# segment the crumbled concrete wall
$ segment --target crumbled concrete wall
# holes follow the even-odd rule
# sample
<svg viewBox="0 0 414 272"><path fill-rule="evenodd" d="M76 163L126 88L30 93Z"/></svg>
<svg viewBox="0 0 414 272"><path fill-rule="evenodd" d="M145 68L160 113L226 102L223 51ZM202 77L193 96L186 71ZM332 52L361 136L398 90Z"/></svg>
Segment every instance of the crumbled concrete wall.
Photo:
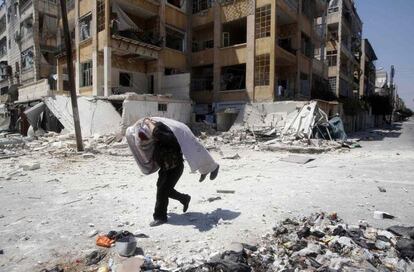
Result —
<svg viewBox="0 0 414 272"><path fill-rule="evenodd" d="M24 101L37 100L42 98L48 96L52 95L52 90L51 92L50 87L47 80L45 78L44 80L37 81L39 82L33 84L27 85L18 89L18 101Z"/></svg>
<svg viewBox="0 0 414 272"><path fill-rule="evenodd" d="M189 123L191 118L191 114L192 108L191 101L177 100L150 101L140 100L128 100L128 99L123 102L122 125L122 133L124 133L127 127L132 125L141 118L154 116L155 117L164 117L169 118L185 123ZM167 104L167 111L159 111L159 104Z"/></svg>

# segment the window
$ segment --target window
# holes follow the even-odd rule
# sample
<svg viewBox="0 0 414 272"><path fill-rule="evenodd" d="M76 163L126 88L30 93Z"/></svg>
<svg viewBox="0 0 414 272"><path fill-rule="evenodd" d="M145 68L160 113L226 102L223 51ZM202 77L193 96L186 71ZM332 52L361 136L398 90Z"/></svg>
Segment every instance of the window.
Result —
<svg viewBox="0 0 414 272"><path fill-rule="evenodd" d="M310 86L309 75L304 73L300 73L300 91L302 95L306 96L310 96Z"/></svg>
<svg viewBox="0 0 414 272"><path fill-rule="evenodd" d="M32 68L34 63L33 58L34 57L33 52L33 47L29 47L31 48L27 49L21 53L21 64L22 70L26 70ZM16 66L16 70L18 69Z"/></svg>
<svg viewBox="0 0 414 272"><path fill-rule="evenodd" d="M4 38L0 40L0 57L1 57L7 54L7 37L2 37Z"/></svg>
<svg viewBox="0 0 414 272"><path fill-rule="evenodd" d="M255 85L258 86L265 86L269 85L270 67L270 56L269 54L266 54L262 55L256 56L255 63L255 72L256 70L255 77Z"/></svg>
<svg viewBox="0 0 414 272"><path fill-rule="evenodd" d="M66 6L67 12L68 12L73 9L74 9L74 0L66 0Z"/></svg>
<svg viewBox="0 0 414 272"><path fill-rule="evenodd" d="M327 51L327 56L328 66L333 67L331 66L336 66L337 64L337 50L332 50L334 51Z"/></svg>
<svg viewBox="0 0 414 272"><path fill-rule="evenodd" d="M181 8L182 6L182 1L180 0L167 0L168 3L178 8Z"/></svg>
<svg viewBox="0 0 414 272"><path fill-rule="evenodd" d="M97 3L97 32L103 31L105 28L105 4L104 0L98 0Z"/></svg>
<svg viewBox="0 0 414 272"><path fill-rule="evenodd" d="M119 75L119 85L125 87L132 87L132 78L131 74L123 72L120 72Z"/></svg>
<svg viewBox="0 0 414 272"><path fill-rule="evenodd" d="M265 37L269 37L271 34L271 5L267 5L260 8L256 9L255 25L256 29L256 39L262 38Z"/></svg>
<svg viewBox="0 0 414 272"><path fill-rule="evenodd" d="M336 93L337 78L335 77L329 77L329 88L331 92Z"/></svg>
<svg viewBox="0 0 414 272"><path fill-rule="evenodd" d="M213 0L193 0L193 14L197 13L201 11L206 10L212 7L212 4Z"/></svg>
<svg viewBox="0 0 414 272"><path fill-rule="evenodd" d="M167 27L166 30L166 47L180 51L184 52L185 34L179 31L177 31Z"/></svg>
<svg viewBox="0 0 414 272"><path fill-rule="evenodd" d="M79 27L80 41L83 41L90 38L91 36L91 30L90 26L91 26L92 15L90 14L89 14L80 19L79 20Z"/></svg>
<svg viewBox="0 0 414 272"><path fill-rule="evenodd" d="M301 38L301 50L302 54L309 58L312 58L313 56L313 46L310 39L306 34L302 33Z"/></svg>
<svg viewBox="0 0 414 272"><path fill-rule="evenodd" d="M92 86L92 61L87 61L89 62L81 63L80 72L81 77L80 78L80 87Z"/></svg>
<svg viewBox="0 0 414 272"><path fill-rule="evenodd" d="M158 103L158 111L165 112L167 112L167 104L163 103Z"/></svg>

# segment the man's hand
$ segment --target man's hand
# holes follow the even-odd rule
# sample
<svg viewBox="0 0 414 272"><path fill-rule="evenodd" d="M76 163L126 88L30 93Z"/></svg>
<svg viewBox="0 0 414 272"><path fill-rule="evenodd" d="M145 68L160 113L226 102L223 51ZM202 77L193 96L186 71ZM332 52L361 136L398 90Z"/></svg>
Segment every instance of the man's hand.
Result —
<svg viewBox="0 0 414 272"><path fill-rule="evenodd" d="M142 122L147 125L151 132L152 133L153 129L154 131L155 125L154 121L149 118L147 118Z"/></svg>

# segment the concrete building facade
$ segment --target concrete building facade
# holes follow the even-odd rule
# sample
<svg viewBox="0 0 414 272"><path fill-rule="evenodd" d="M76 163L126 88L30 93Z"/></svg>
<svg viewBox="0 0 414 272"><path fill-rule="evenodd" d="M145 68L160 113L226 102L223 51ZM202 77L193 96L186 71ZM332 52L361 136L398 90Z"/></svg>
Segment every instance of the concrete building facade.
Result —
<svg viewBox="0 0 414 272"><path fill-rule="evenodd" d="M369 96L375 94L376 69L375 62L378 59L373 48L368 39L363 39L361 48L360 69L361 69L359 87L360 87L359 96L361 97L365 96Z"/></svg>
<svg viewBox="0 0 414 272"><path fill-rule="evenodd" d="M180 99L189 99L189 90L190 78L188 62L188 55L187 32L189 17L187 13L187 4L182 1L131 0L100 0L96 1L78 0L67 1L69 25L72 36L76 90L78 94L90 96L108 96L132 92L139 94L170 95ZM66 58L66 49L62 46L58 58L58 91L68 91L68 82Z"/></svg>
<svg viewBox="0 0 414 272"><path fill-rule="evenodd" d="M353 0L331 0L328 9L327 26L328 40L326 48L326 53L329 69L329 86L331 91L339 97L358 98L360 93L360 79L362 76L360 67L361 63L362 27L362 22L356 10Z"/></svg>
<svg viewBox="0 0 414 272"><path fill-rule="evenodd" d="M314 82L327 80L327 68L325 60L326 22L327 1L285 0L249 0L215 1L193 0L191 19L191 27L189 35L192 41L192 50L188 60L191 66L191 97L196 103L196 111L199 115L229 107L236 107L247 102L268 102L291 99L302 100L311 99L311 90Z"/></svg>
<svg viewBox="0 0 414 272"><path fill-rule="evenodd" d="M327 81L328 70L325 62L326 20L327 1L323 0L306 1L302 0L240 0L222 1L200 0L133 0L104 0L96 1L74 0L68 2L68 13L71 32L73 37L74 55L73 63L76 73L76 91L82 95L108 96L128 92L142 94L171 95L178 98L191 98L196 104L196 113L205 114L221 107L236 106L250 101L255 102L291 99L310 99L312 86L315 80ZM64 47L58 58L58 90L67 90L66 60Z"/></svg>
<svg viewBox="0 0 414 272"><path fill-rule="evenodd" d="M55 55L57 47L58 6L56 0L8 0L3 2L0 12L0 66L1 70L0 87L2 94L8 94L12 101L25 102L39 99L44 96L49 96L55 88L55 81L53 76L56 72L56 62Z"/></svg>

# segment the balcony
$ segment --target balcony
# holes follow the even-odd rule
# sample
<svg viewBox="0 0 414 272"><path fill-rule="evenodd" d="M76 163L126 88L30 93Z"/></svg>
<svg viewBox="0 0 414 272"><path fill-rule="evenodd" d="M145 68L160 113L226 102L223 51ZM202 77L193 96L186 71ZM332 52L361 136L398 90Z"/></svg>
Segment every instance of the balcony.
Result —
<svg viewBox="0 0 414 272"><path fill-rule="evenodd" d="M125 56L132 55L138 55L142 59L148 59L146 60L154 59L158 59L161 48L159 45L163 42L159 37L154 37L154 36L144 39L137 36L119 32L112 35L112 39L111 44L112 48L117 55Z"/></svg>
<svg viewBox="0 0 414 272"><path fill-rule="evenodd" d="M277 44L275 53L276 61L276 65L279 66L285 66L292 65L296 64L296 50L289 48L284 47L284 48Z"/></svg>
<svg viewBox="0 0 414 272"><path fill-rule="evenodd" d="M211 49L206 49L201 51L192 53L191 62L192 60L192 66L199 66L203 65L212 64L214 61L214 49L210 48Z"/></svg>
<svg viewBox="0 0 414 272"><path fill-rule="evenodd" d="M236 45L229 47L221 48L220 51L220 62L222 66L226 66L239 64L246 63L246 56L247 52L246 48L246 44L238 44L240 45Z"/></svg>
<svg viewBox="0 0 414 272"><path fill-rule="evenodd" d="M213 77L211 76L212 77L200 78L192 79L191 81L191 85L190 89L192 92L205 91L209 91L213 90Z"/></svg>

